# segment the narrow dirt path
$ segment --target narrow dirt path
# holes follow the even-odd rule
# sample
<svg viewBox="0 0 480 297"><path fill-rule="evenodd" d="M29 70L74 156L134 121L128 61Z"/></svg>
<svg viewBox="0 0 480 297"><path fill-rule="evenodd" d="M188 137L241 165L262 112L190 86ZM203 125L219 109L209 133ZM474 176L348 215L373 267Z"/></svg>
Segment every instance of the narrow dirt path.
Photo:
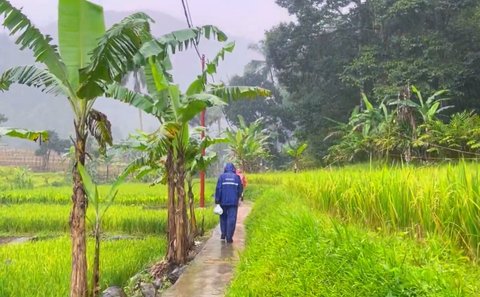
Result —
<svg viewBox="0 0 480 297"><path fill-rule="evenodd" d="M239 207L236 227L233 244L228 244L220 240L220 234L219 225L215 228L211 237L206 243L203 249L189 265L186 270L175 284L160 296L167 297L191 297L224 296L226 288L233 276L233 270L235 265L239 259L239 252L244 249L245 241L245 232L244 221L251 209L251 203L247 202L243 202Z"/></svg>

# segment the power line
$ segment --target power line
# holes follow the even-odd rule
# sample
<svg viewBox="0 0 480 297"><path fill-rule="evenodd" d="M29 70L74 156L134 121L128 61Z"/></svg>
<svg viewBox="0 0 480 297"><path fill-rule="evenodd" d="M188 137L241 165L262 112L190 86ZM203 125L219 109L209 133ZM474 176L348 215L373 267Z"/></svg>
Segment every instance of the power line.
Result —
<svg viewBox="0 0 480 297"><path fill-rule="evenodd" d="M188 27L191 28L193 28L193 23L189 7L188 2L187 0L181 0L184 12ZM193 43L195 50L200 60L202 60L202 56L198 48L198 40L195 40Z"/></svg>
<svg viewBox="0 0 480 297"><path fill-rule="evenodd" d="M190 28L192 27L191 18L189 16L189 10L187 9L187 5L184 0L181 0L184 12L188 27Z"/></svg>
<svg viewBox="0 0 480 297"><path fill-rule="evenodd" d="M190 23L193 27L193 21L191 12L189 6L188 0L185 0L186 7L190 21Z"/></svg>

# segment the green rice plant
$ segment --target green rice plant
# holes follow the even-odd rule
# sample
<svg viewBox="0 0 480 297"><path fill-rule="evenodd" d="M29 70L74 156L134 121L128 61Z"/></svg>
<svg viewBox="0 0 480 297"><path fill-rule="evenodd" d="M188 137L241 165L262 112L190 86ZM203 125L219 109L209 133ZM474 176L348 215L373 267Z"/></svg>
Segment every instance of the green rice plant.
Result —
<svg viewBox="0 0 480 297"><path fill-rule="evenodd" d="M0 297L14 297L21 296L36 297L55 296L62 297L69 295L70 260L71 244L68 237L62 237L57 239L21 244L14 244L0 245ZM163 238L155 237L148 237L144 239L107 241L102 244L102 258L100 264L102 268L102 274L101 289L113 285L125 285L128 279L154 261L162 258L165 253L166 242ZM87 251L90 263L93 256L93 240L89 240ZM88 273L91 275L91 268Z"/></svg>
<svg viewBox="0 0 480 297"><path fill-rule="evenodd" d="M373 229L388 232L405 231L414 238L423 239L432 234L454 242L463 247L466 253L473 259L477 259L480 254L480 184L479 165L462 163L455 165L428 167L378 167L358 166L312 171L299 174L278 174L263 176L252 176L250 180L259 179L262 183L269 180L283 186L290 194L304 196L311 207L330 214L345 221L361 223Z"/></svg>
<svg viewBox="0 0 480 297"><path fill-rule="evenodd" d="M247 245L226 295L230 297L265 296L422 296L480 296L480 273L477 266L473 264L453 245L446 245L434 236L424 240L422 244L406 236L405 232L397 232L389 234L374 232L327 216L324 212L313 209L308 198L299 193L293 195L281 187L264 192L257 201L251 214L247 219Z"/></svg>
<svg viewBox="0 0 480 297"><path fill-rule="evenodd" d="M49 186L32 189L26 189L8 190L0 191L0 204L11 203L46 203L69 204L71 200L71 188L67 186L59 187L53 187ZM149 186L148 184L136 183L127 183L120 186L118 195L115 200L115 204L132 205L144 205L160 207L166 207L167 192L166 186L162 185ZM214 184L210 180L206 185L206 197L209 197L214 191ZM106 195L109 189L109 185L99 185L99 191L100 195ZM198 202L199 186L197 182L194 187L195 197Z"/></svg>
<svg viewBox="0 0 480 297"><path fill-rule="evenodd" d="M27 234L31 235L38 234L60 233L69 232L69 225L68 225L70 209L69 205L35 204L19 204L15 205L0 205L0 235L23 235ZM147 208L140 206L113 205L105 215L102 224L102 229L106 232L112 234L128 234L135 235L158 234L164 234L167 222L167 213L165 209ZM213 213L213 211L204 211L205 217L205 229L211 229L216 223L216 217ZM88 209L87 214L87 230L92 230L93 209Z"/></svg>
<svg viewBox="0 0 480 297"><path fill-rule="evenodd" d="M41 187L55 185L66 185L65 181L65 177L63 173L44 172L40 173L30 172L28 175L30 180L32 183L33 187ZM4 167L0 166L0 190L6 190L11 189L11 183L12 177L22 168L8 167Z"/></svg>

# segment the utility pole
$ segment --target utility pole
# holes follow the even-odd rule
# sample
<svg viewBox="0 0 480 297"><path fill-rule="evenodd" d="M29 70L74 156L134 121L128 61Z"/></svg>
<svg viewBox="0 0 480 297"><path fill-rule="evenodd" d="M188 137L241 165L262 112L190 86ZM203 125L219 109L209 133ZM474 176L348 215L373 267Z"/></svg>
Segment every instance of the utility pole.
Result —
<svg viewBox="0 0 480 297"><path fill-rule="evenodd" d="M201 171L200 172L200 207L203 208L205 207L205 171L203 170ZM201 134L202 141L205 137L205 131L206 127L205 122L206 111L205 109L201 112L200 119L200 124L203 128ZM205 67L205 55L202 55L201 59L202 73L203 74ZM202 152L202 156L205 156L205 148L203 148L201 154Z"/></svg>

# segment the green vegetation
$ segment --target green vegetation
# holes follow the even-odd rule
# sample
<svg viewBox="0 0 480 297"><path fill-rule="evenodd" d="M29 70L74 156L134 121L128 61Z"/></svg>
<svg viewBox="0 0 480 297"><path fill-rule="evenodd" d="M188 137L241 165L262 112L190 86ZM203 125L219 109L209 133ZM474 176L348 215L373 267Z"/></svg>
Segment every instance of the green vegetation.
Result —
<svg viewBox="0 0 480 297"><path fill-rule="evenodd" d="M60 174L56 173L34 173L25 168L0 167L0 192L2 193L8 190L15 189L20 189L36 187L53 186L57 186L64 185L66 182L65 177Z"/></svg>
<svg viewBox="0 0 480 297"><path fill-rule="evenodd" d="M70 252L71 248L69 238L65 236L57 239L21 244L0 245L0 296L27 296L32 297L55 296L69 296L69 277L71 266ZM155 236L142 239L107 241L103 242L101 263L102 271L102 288L115 284L121 286L131 277L156 260L160 260L165 254L166 241L163 237ZM93 256L93 240L89 240L88 247L89 264Z"/></svg>
<svg viewBox="0 0 480 297"><path fill-rule="evenodd" d="M67 186L56 187L48 186L45 180L50 182L61 181L63 177L59 174L47 173L34 173L27 171L32 184L33 189L0 190L0 236L14 237L19 236L37 236L37 241L21 244L4 244L0 246L0 296L67 296L70 265L70 244L66 235L69 231L68 219L70 212L71 187ZM154 261L164 258L166 248L165 233L167 228L166 189L165 185L154 185L135 183L126 183L119 187L119 192L113 204L102 219L102 255L100 259L101 275L101 288L112 285L125 285L128 279ZM208 208L196 210L200 228L202 220L205 231L213 228L218 222L218 217ZM90 206L87 211L87 233L89 237L88 255L90 264L93 257L94 246L93 237L94 209ZM9 185L8 180L15 172L23 172L19 169L0 168L4 179L1 185ZM106 184L98 187L100 195L104 195L110 189ZM211 195L214 184L209 181L206 188L207 198ZM131 239L112 240L118 236L133 237ZM195 183L194 194L198 198L198 185ZM208 205L213 202L207 199Z"/></svg>
<svg viewBox="0 0 480 297"><path fill-rule="evenodd" d="M327 138L334 136L340 140L328 149L329 154L324 158L331 163L378 159L386 162L398 160L407 162L416 161L434 161L449 158L477 158L479 154L480 140L477 125L479 118L477 114L465 112L453 114L447 122L441 118L443 112L452 107L444 104L446 91L442 90L434 93L426 99L416 87L412 86L405 89L399 99L383 100L378 106L370 102L366 96L362 93L362 101L365 107L354 109L347 124L339 123L337 130L331 133Z"/></svg>
<svg viewBox="0 0 480 297"><path fill-rule="evenodd" d="M36 187L33 189L25 189L0 191L0 203L42 203L69 204L71 200L71 187L66 186L60 187ZM149 186L148 184L134 183L127 183L119 187L119 192L115 200L115 204L128 205L142 205L154 207L158 207L165 206L167 198L166 195L166 187L162 185ZM214 192L214 185L209 180L206 185L206 198ZM102 194L108 191L108 185L99 185L99 192ZM194 191L198 192L199 183L194 183ZM195 198L198 199L198 194Z"/></svg>
<svg viewBox="0 0 480 297"><path fill-rule="evenodd" d="M0 204L0 235L20 235L49 234L53 232L56 234L69 231L68 220L70 208L66 205L38 204L30 203L28 204L6 205ZM108 233L119 234L145 235L152 234L164 235L166 230L167 218L166 209L162 208L146 208L142 206L126 206L114 205L109 210L102 221L102 230ZM217 218L209 212L205 212L205 219L206 228L210 230L217 222ZM87 210L87 230L92 230L93 209Z"/></svg>
<svg viewBox="0 0 480 297"><path fill-rule="evenodd" d="M464 249L466 255L475 260L480 256L480 230L478 223L480 216L479 202L480 196L480 184L479 165L462 163L457 165L426 167L407 166L398 168L362 165L303 173L299 176L294 174L278 174L259 176L260 182L283 184L289 193L303 197L310 207L331 215L346 222L359 223L372 229L388 232L405 232L412 237L420 240L435 235Z"/></svg>
<svg viewBox="0 0 480 297"><path fill-rule="evenodd" d="M402 166L416 160L420 163L449 159L477 159L480 154L480 116L468 110L479 108L480 84L480 0L361 0L321 1L277 0L297 21L272 28L257 48L266 60L250 62L243 76L232 79L231 86L207 81L234 46L216 26L193 27L186 4L182 0L189 28L154 38L149 27L153 20L143 12L133 13L106 31L102 7L85 0L58 0L58 47L7 0L0 0L0 19L21 50L30 49L37 64L10 68L0 74L0 92L7 91L16 83L64 98L73 116L73 145L70 150L71 176L36 174L25 168L0 168L0 236L38 236L41 240L20 245L0 245L0 296L97 296L101 286L124 283L131 275L163 256L168 267L185 264L199 227L210 228L218 221L211 211L196 209L193 178L200 171L205 171L218 156L203 153L212 144L229 143L229 158L247 172L258 172L272 166L283 169L291 158L294 172L252 176L244 197L258 202L248 222L248 246L227 296L355 296L480 296L480 165L474 163L427 167ZM114 154L105 155L108 146L113 145L111 124L106 115L92 107L99 96L118 100L154 117L158 125L153 133L140 132L123 145L122 162L131 162L112 188L107 185L97 186L90 176L97 175L92 165L104 163L109 181ZM203 69L183 92L173 77L171 54L196 47L202 38L218 41L223 46L212 59L202 58ZM208 127L192 127L198 114L210 107L220 109L235 99L272 97L268 101L239 104L226 109L228 119L238 127L227 129L224 140L203 136ZM51 151L62 152L71 144L51 132L51 142L41 146L37 154L44 156L43 167L47 170ZM47 131L32 131L0 127L0 137L9 136L42 142L47 138ZM325 162L330 165L369 160L371 164L299 173L299 169ZM121 184L129 173L141 178L153 172L155 184L163 182L166 186L149 187L140 183ZM144 77L145 91L137 79L133 90L123 83L131 71ZM92 289L87 288L88 266L94 266ZM137 239L110 241L115 235L126 235ZM208 183L206 198L212 194L214 182ZM373 160L402 167L374 165ZM0 113L0 124L8 119ZM86 145L96 140L97 148ZM104 243L100 261L100 241ZM103 277L99 285L101 261Z"/></svg>
<svg viewBox="0 0 480 297"><path fill-rule="evenodd" d="M264 101L238 102L226 108L228 120L238 126L237 115L242 115L248 124L260 118L265 119L274 143L289 144L294 136L300 143L307 142L306 159L309 166L331 164L331 160L322 159L328 154L328 148L339 142L335 137L324 139L337 127L330 119L347 124L352 110L357 106L361 111L367 108L362 99L363 92L375 107L383 102L403 100L403 109L413 111L421 104L409 89L413 84L426 95L434 94L438 90L448 90L448 100L435 107L435 103L422 105L421 111L439 111L447 105L455 106L440 115L440 121L445 122L454 112L477 112L480 106L479 61L477 54L480 47L480 0L362 0L322 1L275 0L277 4L294 17L295 21L278 24L266 32L264 39L254 48L264 57L250 61L242 75L233 77L231 83L243 83L265 86L272 90L272 100ZM403 153L401 140L405 138L412 142L412 133L404 133L407 137L398 136L390 127L390 134L385 134L378 146L388 149L390 140L401 146L397 148L395 154ZM268 167L284 168L285 158L273 144L269 151L274 155ZM430 154L431 159L456 156L453 150L439 150L441 155ZM357 155L355 160L366 161L371 151L379 156L381 152L370 149ZM435 149L430 146L426 148L412 151L412 157L423 157L424 150ZM444 140L470 141L479 142L478 136L473 139L462 139L460 134ZM458 143L451 143L446 147L458 149ZM351 141L358 145L359 140L352 137ZM401 158L390 153L390 157ZM464 157L477 157L472 154Z"/></svg>
<svg viewBox="0 0 480 297"><path fill-rule="evenodd" d="M382 204L400 215L408 212L408 204L398 209L393 202L395 198L400 202L407 190L403 191L405 179L395 184L394 179L410 174L411 183L406 186L416 186L415 193L420 193L419 199L429 199L422 196L431 189L426 181L437 176L427 174L430 169L424 169L413 176L414 169L395 169L389 181L385 172L358 167L332 171L322 171L299 174L260 175L250 179L260 183L266 182L279 184L283 180L283 186L265 191L257 201L247 223L247 246L228 292L227 296L357 296L479 296L480 287L478 267L470 261L456 245L454 240L449 241L439 235L427 234L421 238L412 238L401 228L395 229L389 225L389 232L374 232L375 228L365 229L362 219L369 213L378 214ZM393 193L400 192L389 203L381 189L384 181ZM460 206L467 213L472 206L464 199ZM343 186L354 181L352 189ZM419 177L423 182L416 183L414 177ZM459 167L452 169L459 173L463 170ZM363 192L357 187L364 182ZM385 225L392 218L384 217ZM361 203L362 197L368 198ZM328 216L329 212L335 216Z"/></svg>
<svg viewBox="0 0 480 297"><path fill-rule="evenodd" d="M242 116L238 116L239 125L236 130L227 129L225 133L229 149L229 159L234 160L238 167L247 172L258 172L258 170L262 169L262 161L269 157L267 146L269 139L269 135L267 130L263 128L263 124L261 118L247 125L246 124Z"/></svg>

